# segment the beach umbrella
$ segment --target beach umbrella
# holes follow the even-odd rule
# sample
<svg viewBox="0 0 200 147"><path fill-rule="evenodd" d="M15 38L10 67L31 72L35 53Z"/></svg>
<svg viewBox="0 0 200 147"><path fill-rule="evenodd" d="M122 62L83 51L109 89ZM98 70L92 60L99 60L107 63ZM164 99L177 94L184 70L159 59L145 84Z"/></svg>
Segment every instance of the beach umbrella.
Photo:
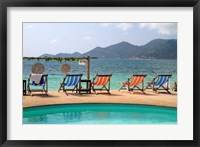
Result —
<svg viewBox="0 0 200 147"><path fill-rule="evenodd" d="M70 70L71 69L70 65L67 64L63 64L61 67L61 72L65 73L66 75Z"/></svg>
<svg viewBox="0 0 200 147"><path fill-rule="evenodd" d="M34 63L36 64L32 65L32 73L38 74L42 74L45 70L45 68L43 64L39 63Z"/></svg>
<svg viewBox="0 0 200 147"><path fill-rule="evenodd" d="M54 60L59 62L64 61L78 61L83 60L79 63L82 65L86 65L87 62L87 79L90 79L90 59L97 59L97 57L89 57L91 56L83 57L63 57L65 58L61 57L50 57L47 56L43 57L23 57L23 59L31 61L29 60L42 60L49 61ZM42 70L45 69L44 66L39 70L37 66L35 70L35 71L39 73L45 72ZM64 71L65 69L66 71L63 72L65 73L67 72L67 67L63 67ZM70 70L70 66L68 69L69 70ZM67 66L66 64L65 66Z"/></svg>

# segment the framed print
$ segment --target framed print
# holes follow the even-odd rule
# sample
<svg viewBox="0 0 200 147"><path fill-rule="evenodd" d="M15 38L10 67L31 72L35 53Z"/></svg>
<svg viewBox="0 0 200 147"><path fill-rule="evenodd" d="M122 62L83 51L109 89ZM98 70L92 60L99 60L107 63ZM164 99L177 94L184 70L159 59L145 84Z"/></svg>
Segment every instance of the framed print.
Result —
<svg viewBox="0 0 200 147"><path fill-rule="evenodd" d="M0 2L1 18L0 16L1 28L1 92L1 146L8 146L82 146L97 145L106 146L110 145L123 146L199 146L199 115L198 108L199 102L198 98L199 76L198 66L199 33L199 1L182 0L178 1L136 1L122 1L118 0L112 1L70 1L66 0L54 1L37 1L9 0Z"/></svg>

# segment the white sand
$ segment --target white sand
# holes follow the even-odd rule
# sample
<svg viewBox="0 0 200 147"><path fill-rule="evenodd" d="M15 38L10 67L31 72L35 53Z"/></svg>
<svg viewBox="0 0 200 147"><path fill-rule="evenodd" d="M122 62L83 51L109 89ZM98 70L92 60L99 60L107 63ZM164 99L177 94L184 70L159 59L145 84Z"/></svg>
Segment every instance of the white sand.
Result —
<svg viewBox="0 0 200 147"><path fill-rule="evenodd" d="M129 92L124 90L119 92L115 90L111 90L111 95L107 94L99 94L97 95L93 93L91 94L84 94L82 95L70 92L68 96L63 92L59 92L52 91L48 92L48 96L42 95L40 91L40 93L34 93L33 92L34 96L30 96L30 95L23 96L23 107L41 106L45 105L64 104L85 103L113 103L132 104L136 104L153 105L160 106L173 107L177 107L177 94L173 91L172 94L163 93L159 93L159 94L155 93L150 90L144 91L147 93L145 94L144 94L138 91L133 93L129 93Z"/></svg>

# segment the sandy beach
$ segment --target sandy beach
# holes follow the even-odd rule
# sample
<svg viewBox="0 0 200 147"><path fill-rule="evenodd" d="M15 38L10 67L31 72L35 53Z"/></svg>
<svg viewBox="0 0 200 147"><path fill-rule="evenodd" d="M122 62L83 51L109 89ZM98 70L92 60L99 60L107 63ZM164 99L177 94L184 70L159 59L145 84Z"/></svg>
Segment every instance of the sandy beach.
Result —
<svg viewBox="0 0 200 147"><path fill-rule="evenodd" d="M30 95L23 96L23 106L24 108L28 107L39 106L49 105L62 104L67 104L86 103L109 103L130 104L134 104L151 105L160 106L173 107L177 108L177 94L176 92L172 92L172 94L162 93L156 94L158 93L153 92L150 90L145 91L146 93L147 94L140 93L142 92L137 91L133 93L129 93L129 92L124 90L119 92L116 90L111 90L111 95L107 94L99 94L97 95L93 93L91 94L82 94L82 95L70 92L68 96L63 92L52 91L48 92L48 96L45 95L40 93L34 93L33 92L34 96L30 96Z"/></svg>

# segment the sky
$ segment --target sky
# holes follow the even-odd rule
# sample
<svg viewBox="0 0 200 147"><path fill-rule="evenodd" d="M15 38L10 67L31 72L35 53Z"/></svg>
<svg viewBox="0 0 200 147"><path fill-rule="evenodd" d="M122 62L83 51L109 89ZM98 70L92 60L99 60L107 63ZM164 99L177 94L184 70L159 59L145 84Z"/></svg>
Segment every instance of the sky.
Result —
<svg viewBox="0 0 200 147"><path fill-rule="evenodd" d="M76 52L83 53L93 49L98 46L101 47L105 47L125 41L130 43L134 45L143 45L154 39L177 39L177 23L23 23L23 57L37 57L45 53L51 54L64 53L72 53Z"/></svg>

